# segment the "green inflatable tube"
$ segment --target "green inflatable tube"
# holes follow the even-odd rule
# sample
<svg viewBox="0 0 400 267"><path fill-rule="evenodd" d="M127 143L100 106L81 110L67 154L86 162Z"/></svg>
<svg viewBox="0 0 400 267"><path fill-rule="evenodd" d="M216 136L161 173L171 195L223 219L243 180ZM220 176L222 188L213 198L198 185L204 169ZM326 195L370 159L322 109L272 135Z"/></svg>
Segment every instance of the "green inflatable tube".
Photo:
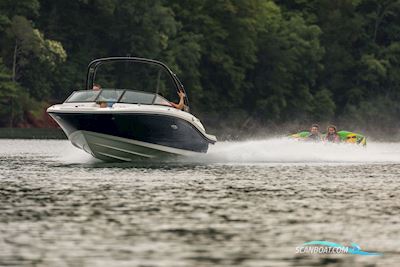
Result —
<svg viewBox="0 0 400 267"><path fill-rule="evenodd" d="M348 131L338 131L337 134L338 134L341 141L341 142L346 143L356 144L364 146L366 146L366 137L360 134ZM291 138L300 139L305 139L309 136L310 132L308 131L304 131L293 134L290 135ZM327 134L322 133L322 136L324 136Z"/></svg>

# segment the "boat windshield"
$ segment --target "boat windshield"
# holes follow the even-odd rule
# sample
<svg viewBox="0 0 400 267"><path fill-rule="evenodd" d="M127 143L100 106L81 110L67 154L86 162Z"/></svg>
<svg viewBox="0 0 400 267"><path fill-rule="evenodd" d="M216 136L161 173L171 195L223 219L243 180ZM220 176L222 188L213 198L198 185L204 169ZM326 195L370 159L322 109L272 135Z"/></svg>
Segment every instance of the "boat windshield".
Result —
<svg viewBox="0 0 400 267"><path fill-rule="evenodd" d="M77 91L73 92L70 96L65 102L71 103L78 102L94 102L99 94L100 92L101 91L96 91L85 90L81 91Z"/></svg>
<svg viewBox="0 0 400 267"><path fill-rule="evenodd" d="M98 91L90 90L77 91L73 92L69 98L65 101L66 103L89 102L103 102L136 104L159 105L171 106L170 102L163 97L159 95L152 93L122 89L103 89Z"/></svg>

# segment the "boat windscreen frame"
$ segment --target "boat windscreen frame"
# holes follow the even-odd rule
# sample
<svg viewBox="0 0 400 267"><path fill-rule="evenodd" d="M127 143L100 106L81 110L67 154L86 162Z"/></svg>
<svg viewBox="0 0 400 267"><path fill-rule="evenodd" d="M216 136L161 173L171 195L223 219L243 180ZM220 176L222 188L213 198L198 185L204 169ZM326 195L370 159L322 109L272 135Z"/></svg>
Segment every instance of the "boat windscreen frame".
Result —
<svg viewBox="0 0 400 267"><path fill-rule="evenodd" d="M162 96L155 93L145 92L137 90L129 89L114 89L108 88L106 89L100 89L99 91L95 91L95 93L97 93L96 97L92 100L86 100L70 101L70 100L75 93L80 92L84 92L89 91L87 90L83 90L73 91L69 97L63 102L66 103L89 103L108 102L106 101L99 101L99 97L100 97L103 91L110 90L119 90L123 91L116 101L110 101L114 103L128 104L132 104L151 105L158 105L171 107L171 105L156 104L155 101L157 98L161 98L168 102L169 102L167 99ZM127 91L132 92L136 92L143 93L151 95L153 95L153 99L151 104L146 103L142 103L126 102L121 101Z"/></svg>
<svg viewBox="0 0 400 267"><path fill-rule="evenodd" d="M92 90L98 67L105 63L114 62L132 62L150 64L158 66L165 70L169 75L174 84L177 93L181 91L185 94L184 102L186 111L189 111L189 101L183 85L178 78L175 73L173 73L169 67L165 64L159 61L150 59L135 57L109 57L105 58L101 58L94 60L90 62L87 68L86 82L85 86L86 90ZM155 99L154 97L153 104L154 104Z"/></svg>

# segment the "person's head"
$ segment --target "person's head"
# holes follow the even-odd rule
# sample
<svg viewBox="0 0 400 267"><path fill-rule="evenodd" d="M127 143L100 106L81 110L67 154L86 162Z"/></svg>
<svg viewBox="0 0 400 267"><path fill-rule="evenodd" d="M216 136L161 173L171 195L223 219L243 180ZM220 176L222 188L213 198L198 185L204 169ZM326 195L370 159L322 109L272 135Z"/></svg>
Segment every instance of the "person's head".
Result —
<svg viewBox="0 0 400 267"><path fill-rule="evenodd" d="M92 90L93 89L95 91L97 91L101 89L101 86L99 84L95 83L94 82Z"/></svg>
<svg viewBox="0 0 400 267"><path fill-rule="evenodd" d="M336 134L337 132L337 130L335 126L333 125L329 125L327 130L328 134Z"/></svg>
<svg viewBox="0 0 400 267"><path fill-rule="evenodd" d="M319 133L319 125L317 124L313 124L311 127L310 131L312 134L316 134Z"/></svg>

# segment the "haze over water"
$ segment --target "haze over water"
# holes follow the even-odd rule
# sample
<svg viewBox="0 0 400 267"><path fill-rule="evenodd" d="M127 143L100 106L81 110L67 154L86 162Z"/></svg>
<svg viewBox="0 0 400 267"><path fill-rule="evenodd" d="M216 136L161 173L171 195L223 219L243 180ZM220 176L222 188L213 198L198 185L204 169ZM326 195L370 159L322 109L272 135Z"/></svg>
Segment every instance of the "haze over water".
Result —
<svg viewBox="0 0 400 267"><path fill-rule="evenodd" d="M221 142L210 148L209 154L201 157L169 162L135 163L103 163L75 148L67 141L27 140L0 140L0 266L260 266L302 266L319 265L342 266L396 266L400 257L400 144L369 142L367 148L352 146L302 143L284 138L239 142ZM296 247L311 240L327 240L349 246L352 242L360 245L362 250L383 253L383 256L296 254Z"/></svg>

